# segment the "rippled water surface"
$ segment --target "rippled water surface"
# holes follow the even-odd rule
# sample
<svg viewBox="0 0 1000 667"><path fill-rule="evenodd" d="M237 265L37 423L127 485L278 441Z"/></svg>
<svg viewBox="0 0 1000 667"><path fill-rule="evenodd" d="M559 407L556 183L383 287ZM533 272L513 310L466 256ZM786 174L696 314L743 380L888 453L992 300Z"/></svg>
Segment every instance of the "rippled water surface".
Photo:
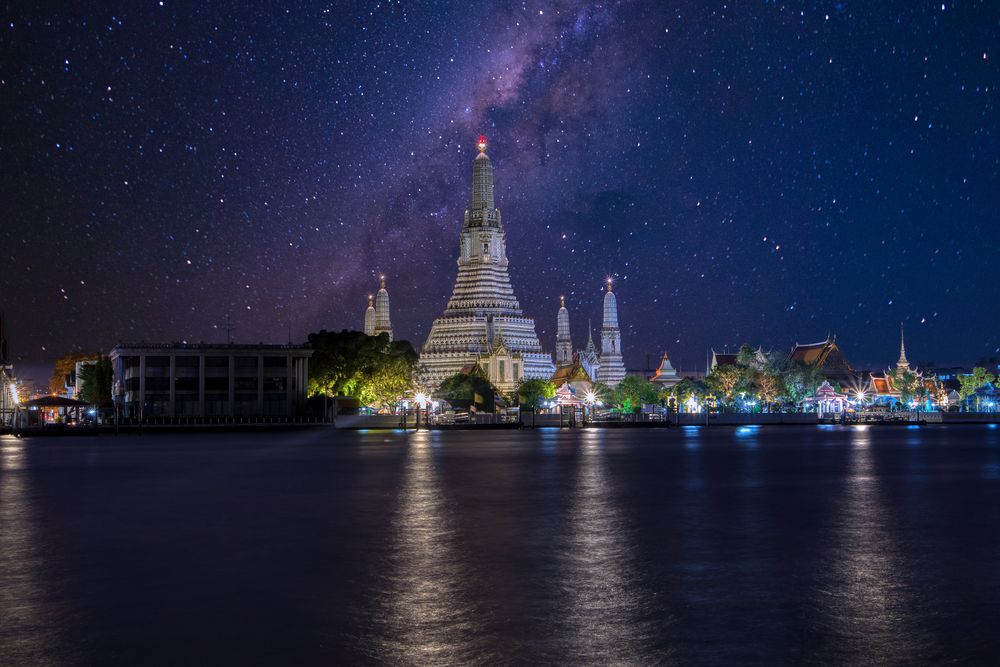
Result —
<svg viewBox="0 0 1000 667"><path fill-rule="evenodd" d="M0 437L0 664L66 664L500 664L993 663L1000 655L1000 428L935 427L612 430L599 431L375 432L114 436L17 440Z"/></svg>

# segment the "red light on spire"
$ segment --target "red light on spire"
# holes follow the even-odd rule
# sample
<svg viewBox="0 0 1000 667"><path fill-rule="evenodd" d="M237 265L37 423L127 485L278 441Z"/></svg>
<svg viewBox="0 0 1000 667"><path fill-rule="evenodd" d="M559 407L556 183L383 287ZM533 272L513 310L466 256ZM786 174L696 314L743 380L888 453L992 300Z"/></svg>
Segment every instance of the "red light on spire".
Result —
<svg viewBox="0 0 1000 667"><path fill-rule="evenodd" d="M487 138L484 134L480 134L477 143L477 147L480 152L485 152L487 145Z"/></svg>

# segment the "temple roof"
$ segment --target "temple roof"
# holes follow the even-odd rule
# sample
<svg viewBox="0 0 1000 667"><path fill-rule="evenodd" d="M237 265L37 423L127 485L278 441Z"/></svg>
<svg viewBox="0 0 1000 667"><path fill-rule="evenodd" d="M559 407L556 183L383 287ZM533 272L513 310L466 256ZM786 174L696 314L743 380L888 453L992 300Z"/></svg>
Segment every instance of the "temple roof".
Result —
<svg viewBox="0 0 1000 667"><path fill-rule="evenodd" d="M844 356L842 351L836 341L836 336L829 336L825 341L809 344L803 344L795 343L789 355L790 361L802 363L816 368L826 373L836 377L852 371L851 366Z"/></svg>

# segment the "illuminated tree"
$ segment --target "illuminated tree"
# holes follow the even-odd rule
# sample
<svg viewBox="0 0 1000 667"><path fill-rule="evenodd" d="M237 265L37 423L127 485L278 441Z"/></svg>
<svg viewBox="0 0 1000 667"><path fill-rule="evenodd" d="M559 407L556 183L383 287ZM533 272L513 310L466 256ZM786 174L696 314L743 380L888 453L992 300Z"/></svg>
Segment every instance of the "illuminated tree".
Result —
<svg viewBox="0 0 1000 667"><path fill-rule="evenodd" d="M771 369L766 369L754 375L754 383L759 391L762 401L768 409L770 405L786 394L786 387L783 375Z"/></svg>
<svg viewBox="0 0 1000 667"><path fill-rule="evenodd" d="M615 388L615 403L622 407L623 412L628 413L640 408L644 404L650 404L658 401L658 388L652 383L641 377L635 376L625 376Z"/></svg>
<svg viewBox="0 0 1000 667"><path fill-rule="evenodd" d="M412 388L418 357L408 341L390 341L388 334L369 336L357 331L328 332L324 330L309 335L309 342L313 349L309 367L309 396L333 396L341 395L355 397L367 405L390 407Z"/></svg>
<svg viewBox="0 0 1000 667"><path fill-rule="evenodd" d="M523 407L537 408L543 400L554 398L556 391L556 387L551 381L540 379L524 379L518 386L514 394L517 399L518 404Z"/></svg>
<svg viewBox="0 0 1000 667"><path fill-rule="evenodd" d="M732 402L736 389L745 381L745 376L744 369L737 365L717 365L705 378L705 383L710 393L727 402Z"/></svg>
<svg viewBox="0 0 1000 667"><path fill-rule="evenodd" d="M995 382L997 378L984 367L978 366L974 368L970 374L959 376L960 385L959 396L964 401L970 396L976 393L976 390L981 388L988 384Z"/></svg>

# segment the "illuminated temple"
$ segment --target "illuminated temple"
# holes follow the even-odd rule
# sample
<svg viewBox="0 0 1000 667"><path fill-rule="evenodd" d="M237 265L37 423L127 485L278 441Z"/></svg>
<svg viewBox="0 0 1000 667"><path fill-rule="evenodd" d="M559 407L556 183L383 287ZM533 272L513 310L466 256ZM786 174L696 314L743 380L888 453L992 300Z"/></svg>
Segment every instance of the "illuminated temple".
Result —
<svg viewBox="0 0 1000 667"><path fill-rule="evenodd" d="M533 319L524 315L510 282L504 232L499 211L494 204L492 163L486 152L486 138L481 136L477 145L479 152L474 162L471 206L465 213L460 239L457 277L453 292L443 314L435 320L420 355L422 384L435 388L445 379L469 366L479 366L493 384L502 391L512 391L522 379L550 379L555 369L551 355L542 351Z"/></svg>

